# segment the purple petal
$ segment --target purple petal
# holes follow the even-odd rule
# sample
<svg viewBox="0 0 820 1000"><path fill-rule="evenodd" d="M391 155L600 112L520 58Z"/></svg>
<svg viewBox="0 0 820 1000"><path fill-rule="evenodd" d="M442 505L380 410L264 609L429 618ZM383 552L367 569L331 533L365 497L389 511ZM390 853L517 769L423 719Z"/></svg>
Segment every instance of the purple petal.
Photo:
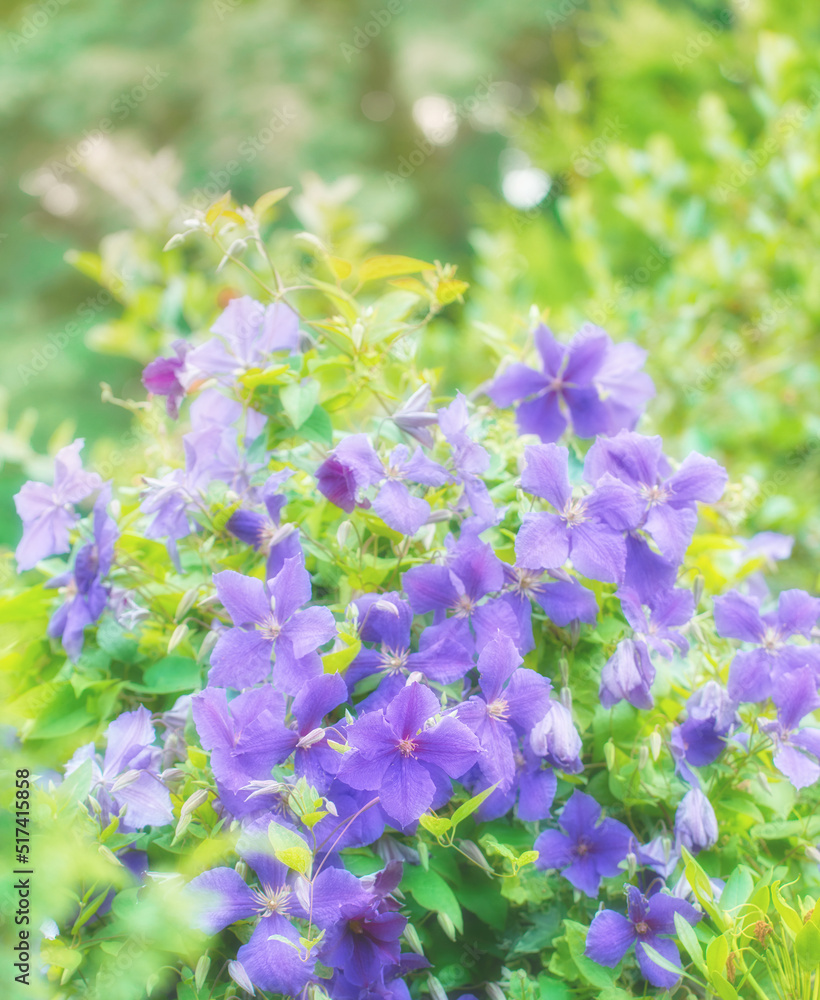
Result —
<svg viewBox="0 0 820 1000"><path fill-rule="evenodd" d="M572 493L568 472L568 448L554 444L541 444L528 447L525 451L525 462L521 477L521 487L527 492L545 499L558 510L562 511L571 499Z"/></svg>
<svg viewBox="0 0 820 1000"><path fill-rule="evenodd" d="M211 667L208 680L210 686L228 687L241 690L268 678L271 673L271 653L273 646L272 641L264 637L258 629L246 630L239 628L231 628L221 634L211 655Z"/></svg>
<svg viewBox="0 0 820 1000"><path fill-rule="evenodd" d="M336 625L334 617L329 608L314 606L295 612L282 630L282 638L287 639L292 646L295 657L300 660L331 639L336 635Z"/></svg>
<svg viewBox="0 0 820 1000"><path fill-rule="evenodd" d="M196 908L192 916L196 926L210 934L216 934L236 921L250 917L255 913L255 904L251 889L233 868L222 867L206 871L192 880L186 888L185 895L194 902Z"/></svg>
<svg viewBox="0 0 820 1000"><path fill-rule="evenodd" d="M416 746L416 755L420 761L440 767L450 778L459 778L475 763L479 755L481 748L475 736L467 727L452 716L445 716L437 725L423 731L413 739Z"/></svg>
<svg viewBox="0 0 820 1000"><path fill-rule="evenodd" d="M673 491L672 501L715 503L720 500L728 480L728 473L715 460L692 452L682 463L679 469L665 484Z"/></svg>
<svg viewBox="0 0 820 1000"><path fill-rule="evenodd" d="M803 667L797 670L785 673L777 677L774 686L773 700L778 710L778 720L785 731L796 729L801 719L820 706L817 688L817 679L810 667Z"/></svg>
<svg viewBox="0 0 820 1000"><path fill-rule="evenodd" d="M105 753L103 770L105 775L112 778L131 767L130 762L136 752L152 744L155 737L155 731L151 721L151 714L147 708L142 706L134 711L123 713L110 723L106 731L107 747Z"/></svg>
<svg viewBox="0 0 820 1000"><path fill-rule="evenodd" d="M231 570L226 570L213 575L218 598L230 615L234 625L239 626L264 622L270 616L270 606L263 582Z"/></svg>
<svg viewBox="0 0 820 1000"><path fill-rule="evenodd" d="M561 411L558 394L554 392L546 392L526 402L521 402L516 409L516 420L521 434L533 434L538 436L542 442L549 443L557 441L567 428L567 420Z"/></svg>
<svg viewBox="0 0 820 1000"><path fill-rule="evenodd" d="M588 958L606 967L613 968L620 962L637 937L632 923L623 915L610 910L602 910L595 915L588 930L584 954Z"/></svg>
<svg viewBox="0 0 820 1000"><path fill-rule="evenodd" d="M643 485L649 487L656 485L660 468L664 462L662 451L662 440L660 436L647 436L623 430L611 438L599 438L592 446L586 456L584 464L584 476L587 482L594 485L607 473L634 487Z"/></svg>
<svg viewBox="0 0 820 1000"><path fill-rule="evenodd" d="M404 574L402 583L412 608L418 614L423 614L433 610L442 610L455 606L458 596L447 566L427 565L412 568Z"/></svg>
<svg viewBox="0 0 820 1000"><path fill-rule="evenodd" d="M412 683L405 686L385 711L385 718L400 739L409 739L416 735L430 717L439 713L441 708L438 698L428 687L419 683Z"/></svg>
<svg viewBox="0 0 820 1000"><path fill-rule="evenodd" d="M403 828L413 823L431 806L435 793L435 785L429 773L421 763L411 757L400 756L387 770L380 786L380 797L381 807L387 815Z"/></svg>
<svg viewBox="0 0 820 1000"><path fill-rule="evenodd" d="M298 996L312 977L315 959L303 960L304 949L299 940L299 932L282 914L274 913L259 921L249 941L238 950L237 959L243 966L250 980L257 988L290 997ZM290 945L274 937L285 937Z"/></svg>
<svg viewBox="0 0 820 1000"><path fill-rule="evenodd" d="M299 733L306 734L319 727L325 716L347 699L347 687L341 674L323 674L306 682L293 702L292 711L299 725Z"/></svg>
<svg viewBox="0 0 820 1000"><path fill-rule="evenodd" d="M406 535L413 535L428 519L430 512L430 506L425 500L411 495L406 485L398 481L388 480L383 484L372 505L374 512L392 529Z"/></svg>
<svg viewBox="0 0 820 1000"><path fill-rule="evenodd" d="M516 538L515 547L516 559L519 565L531 569L549 569L561 567L569 557L570 543L570 532L560 517L556 514L527 512L523 514L521 527Z"/></svg>
<svg viewBox="0 0 820 1000"><path fill-rule="evenodd" d="M820 599L812 597L804 591L794 589L781 592L778 601L778 610L777 614L779 629L783 635L791 635L798 633L808 637L820 614Z"/></svg>
<svg viewBox="0 0 820 1000"><path fill-rule="evenodd" d="M727 689L732 700L736 702L762 702L772 694L772 659L763 648L750 651L741 651L736 654L730 667Z"/></svg>
<svg viewBox="0 0 820 1000"><path fill-rule="evenodd" d="M562 869L571 863L573 858L572 847L572 842L569 837L557 830L547 830L538 835L533 848L539 852L539 856L535 863L538 869Z"/></svg>
<svg viewBox="0 0 820 1000"><path fill-rule="evenodd" d="M764 627L757 602L735 591L714 599L714 618L719 636L757 643L762 641Z"/></svg>
<svg viewBox="0 0 820 1000"><path fill-rule="evenodd" d="M601 814L601 807L594 798L582 792L574 791L565 805L559 820L559 825L572 839L576 840L594 828Z"/></svg>
<svg viewBox="0 0 820 1000"><path fill-rule="evenodd" d="M570 556L573 566L581 575L604 582L617 583L623 578L626 558L626 547L623 536L602 524L582 523L574 526L569 534Z"/></svg>
<svg viewBox="0 0 820 1000"><path fill-rule="evenodd" d="M573 579L566 581L560 581L541 584L534 589L533 596L552 622L563 627L575 619L591 624L597 620L598 608L595 596L592 592Z"/></svg>
<svg viewBox="0 0 820 1000"><path fill-rule="evenodd" d="M507 703L511 721L527 735L543 717L548 709L550 700L549 695L551 687L550 681L533 670L519 667L513 674L504 694L504 699Z"/></svg>
<svg viewBox="0 0 820 1000"><path fill-rule="evenodd" d="M506 636L500 635L487 642L483 647L477 663L480 677L480 687L489 703L499 697L504 685L523 661L514 643Z"/></svg>
<svg viewBox="0 0 820 1000"><path fill-rule="evenodd" d="M684 900L662 892L657 892L649 897L647 914L650 925L655 934L676 934L674 917L677 913L693 925L700 921L702 914L693 906Z"/></svg>
<svg viewBox="0 0 820 1000"><path fill-rule="evenodd" d="M788 779L797 790L814 785L820 777L820 763L811 759L793 746L784 743L773 755L773 761L775 765Z"/></svg>
<svg viewBox="0 0 820 1000"><path fill-rule="evenodd" d="M276 621L282 625L289 620L294 613L309 601L312 595L310 576L301 559L294 557L286 560L282 569L272 581L268 583L272 599L271 603Z"/></svg>
<svg viewBox="0 0 820 1000"><path fill-rule="evenodd" d="M697 514L695 510L687 507L676 508L668 504L660 504L651 508L645 522L645 530L652 536L664 558L676 563L682 560L693 536L697 523Z"/></svg>
<svg viewBox="0 0 820 1000"><path fill-rule="evenodd" d="M526 398L546 388L549 383L543 374L520 363L514 363L507 368L486 386L486 392L495 405L501 407L508 407L518 401Z"/></svg>
<svg viewBox="0 0 820 1000"><path fill-rule="evenodd" d="M545 324L539 324L533 335L535 346L540 356L543 368L546 375L554 377L560 373L567 355L567 348L556 340L550 329Z"/></svg>
<svg viewBox="0 0 820 1000"><path fill-rule="evenodd" d="M429 486L442 486L452 478L444 467L428 458L423 453L418 447L413 455L404 465L404 474L413 482Z"/></svg>
<svg viewBox="0 0 820 1000"><path fill-rule="evenodd" d="M645 979L654 986L662 988L671 989L681 978L663 968L653 961L645 951L644 944L648 944L664 958L676 966L681 967L680 957L677 947L673 941L652 935L648 935L638 941L636 948L636 954L640 970Z"/></svg>

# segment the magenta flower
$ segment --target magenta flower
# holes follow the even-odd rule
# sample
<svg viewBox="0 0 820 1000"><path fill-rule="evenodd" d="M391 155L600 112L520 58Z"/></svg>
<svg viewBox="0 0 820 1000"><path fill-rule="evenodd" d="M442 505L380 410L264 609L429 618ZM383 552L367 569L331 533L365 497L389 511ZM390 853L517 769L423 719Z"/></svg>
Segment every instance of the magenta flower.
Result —
<svg viewBox="0 0 820 1000"><path fill-rule="evenodd" d="M33 568L40 560L70 551L69 532L79 518L73 507L101 486L102 481L97 473L83 471L79 453L84 444L82 438L61 449L55 457L54 485L28 481L14 497L17 512L23 523L23 536L15 551L20 572Z"/></svg>
<svg viewBox="0 0 820 1000"><path fill-rule="evenodd" d="M691 924L697 923L702 917L689 903L660 891L646 898L635 886L626 886L628 917L611 910L602 910L594 916L587 935L585 956L602 965L614 969L634 943L640 972L653 986L670 989L678 982L680 977L659 965L646 952L647 944L665 959L680 968L680 956L676 945L670 938L676 934L674 915L679 914Z"/></svg>
<svg viewBox="0 0 820 1000"><path fill-rule="evenodd" d="M437 800L446 801L452 792L449 778L460 778L477 760L482 749L474 734L452 715L444 715L428 726L429 721L440 716L442 708L433 692L419 683L411 683L404 688L385 709L363 715L347 730L348 742L355 750L344 755L338 777L352 788L377 792L384 812L401 828L411 825Z"/></svg>
<svg viewBox="0 0 820 1000"><path fill-rule="evenodd" d="M592 898L597 897L603 877L614 877L621 874L620 866L630 849L633 838L631 832L624 824L609 818L601 820L601 808L591 796L574 790L565 806L558 822L561 830L546 830L539 835L533 847L540 852L535 866L541 869L559 869L561 873L573 886Z"/></svg>

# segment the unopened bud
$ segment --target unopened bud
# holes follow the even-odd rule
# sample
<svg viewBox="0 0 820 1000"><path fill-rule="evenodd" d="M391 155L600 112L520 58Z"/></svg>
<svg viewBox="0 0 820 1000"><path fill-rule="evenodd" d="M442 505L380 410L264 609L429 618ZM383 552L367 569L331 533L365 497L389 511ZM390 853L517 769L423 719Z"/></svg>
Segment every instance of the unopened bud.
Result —
<svg viewBox="0 0 820 1000"><path fill-rule="evenodd" d="M185 234L177 233L171 237L163 248L163 253L171 250L182 244L185 238Z"/></svg>
<svg viewBox="0 0 820 1000"><path fill-rule="evenodd" d="M238 873L243 880L246 880L248 876L249 870L247 863L243 860L240 859L234 866L234 870Z"/></svg>
<svg viewBox="0 0 820 1000"><path fill-rule="evenodd" d="M345 519L339 526L336 533L336 540L340 547L344 548L353 529L351 521Z"/></svg>
<svg viewBox="0 0 820 1000"><path fill-rule="evenodd" d="M662 746L662 737L660 732L657 728L650 734L649 741L649 745L653 760L657 761L659 757Z"/></svg>
<svg viewBox="0 0 820 1000"><path fill-rule="evenodd" d="M696 610L699 605L703 594L705 581L703 576L699 574L694 580L692 589L693 591L694 603Z"/></svg>
<svg viewBox="0 0 820 1000"><path fill-rule="evenodd" d="M626 854L626 861L628 874L628 878L630 881L634 879L637 872L637 866L638 860L636 854L631 851Z"/></svg>
<svg viewBox="0 0 820 1000"><path fill-rule="evenodd" d="M423 955L423 948L418 934L415 928L411 923L407 923L403 932L403 936L410 949L418 954Z"/></svg>
<svg viewBox="0 0 820 1000"><path fill-rule="evenodd" d="M639 750L638 765L639 770L643 770L646 766L649 760L649 748L646 744L642 744Z"/></svg>
<svg viewBox="0 0 820 1000"><path fill-rule="evenodd" d="M107 846L100 844L98 847L98 851L102 857L103 857L108 861L113 864L120 867L124 867L122 863Z"/></svg>
<svg viewBox="0 0 820 1000"><path fill-rule="evenodd" d="M198 961L195 970L195 983L197 991L201 991L211 965L211 960L207 953L201 956Z"/></svg>
<svg viewBox="0 0 820 1000"><path fill-rule="evenodd" d="M160 774L160 778L163 783L173 782L185 777L185 773L182 769L175 767L164 769Z"/></svg>
<svg viewBox="0 0 820 1000"><path fill-rule="evenodd" d="M570 642L573 649L577 646L580 636L580 628L581 624L579 618L574 618L570 623L569 630L570 628Z"/></svg>
<svg viewBox="0 0 820 1000"><path fill-rule="evenodd" d="M471 840L465 839L458 842L460 849L477 865L486 871L492 871L491 867L479 847Z"/></svg>
<svg viewBox="0 0 820 1000"><path fill-rule="evenodd" d="M237 985L243 990L253 996L255 992L254 988L243 965L238 961L234 960L228 962L228 971L230 976Z"/></svg>
<svg viewBox="0 0 820 1000"><path fill-rule="evenodd" d="M198 789L193 793L183 805L180 812L180 819L194 813L198 807L206 801L208 796L208 791L205 789Z"/></svg>
<svg viewBox="0 0 820 1000"><path fill-rule="evenodd" d="M615 765L616 753L616 749L611 738L604 744L604 755L608 771L612 771Z"/></svg>
<svg viewBox="0 0 820 1000"><path fill-rule="evenodd" d="M568 686L563 686L559 693L559 699L568 712L572 712L572 695Z"/></svg>
<svg viewBox="0 0 820 1000"><path fill-rule="evenodd" d="M297 744L297 749L307 749L324 739L325 735L325 730L322 728L317 728L312 730L301 738Z"/></svg>
<svg viewBox="0 0 820 1000"><path fill-rule="evenodd" d="M485 989L485 991L489 1000L506 1000L504 992L499 984L495 983L488 983Z"/></svg>
<svg viewBox="0 0 820 1000"><path fill-rule="evenodd" d="M110 791L112 795L133 784L144 772L138 769L129 769L118 776L112 785Z"/></svg>
<svg viewBox="0 0 820 1000"><path fill-rule="evenodd" d="M220 637L216 631L210 631L205 636L200 646L196 659L199 664L207 659Z"/></svg>
<svg viewBox="0 0 820 1000"><path fill-rule="evenodd" d="M199 588L192 588L185 592L180 600L174 615L174 619L179 622L190 611L197 599L199 592Z"/></svg>
<svg viewBox="0 0 820 1000"><path fill-rule="evenodd" d="M454 942L457 934L455 926L451 918L446 913L438 912L437 917L438 922L447 937Z"/></svg>
<svg viewBox="0 0 820 1000"><path fill-rule="evenodd" d="M431 1000L447 1000L447 995L440 981L434 976L430 975L427 982ZM440 913L438 917L442 917Z"/></svg>
<svg viewBox="0 0 820 1000"><path fill-rule="evenodd" d="M189 629L187 624L181 622L175 629L169 641L167 648L167 653L170 654L183 640L187 636Z"/></svg>

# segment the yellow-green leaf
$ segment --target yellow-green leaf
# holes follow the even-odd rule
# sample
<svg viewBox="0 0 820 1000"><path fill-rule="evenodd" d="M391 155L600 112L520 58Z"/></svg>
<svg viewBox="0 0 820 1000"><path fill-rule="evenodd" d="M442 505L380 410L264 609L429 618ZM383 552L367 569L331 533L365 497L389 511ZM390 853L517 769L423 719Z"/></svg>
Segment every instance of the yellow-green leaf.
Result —
<svg viewBox="0 0 820 1000"><path fill-rule="evenodd" d="M371 258L363 263L360 269L359 276L363 283L369 281L389 277L409 274L434 269L433 264L417 259L400 255L384 255Z"/></svg>

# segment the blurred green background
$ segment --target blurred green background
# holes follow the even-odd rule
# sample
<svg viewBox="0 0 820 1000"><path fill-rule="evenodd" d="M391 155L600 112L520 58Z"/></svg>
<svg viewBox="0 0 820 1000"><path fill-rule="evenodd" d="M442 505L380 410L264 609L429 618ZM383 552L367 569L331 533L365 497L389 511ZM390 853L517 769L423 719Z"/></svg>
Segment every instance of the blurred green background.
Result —
<svg viewBox="0 0 820 1000"><path fill-rule="evenodd" d="M143 0L46 0L4 4L0 68L2 202L0 206L2 383L7 419L0 431L2 543L17 542L11 495L28 476L48 474L43 452L76 432L93 441L127 433L128 412L100 403L101 379L120 397L142 398L140 367L175 336L205 327L218 308L219 280L212 280L212 260L160 249L182 220L227 189L248 203L270 188L294 185L281 226L454 264L472 286L465 305L434 325L424 349L446 384L472 387L491 374L500 356L523 347L533 303L564 336L586 318L645 346L658 391L645 429L664 433L673 457L697 447L726 462L736 483L724 515L746 531L773 529L796 534L798 545L787 580L813 586L817 573L809 554L819 543L820 367L820 18L811 6L756 0L708 4L693 0L438 2L431 0L281 0Z"/></svg>

